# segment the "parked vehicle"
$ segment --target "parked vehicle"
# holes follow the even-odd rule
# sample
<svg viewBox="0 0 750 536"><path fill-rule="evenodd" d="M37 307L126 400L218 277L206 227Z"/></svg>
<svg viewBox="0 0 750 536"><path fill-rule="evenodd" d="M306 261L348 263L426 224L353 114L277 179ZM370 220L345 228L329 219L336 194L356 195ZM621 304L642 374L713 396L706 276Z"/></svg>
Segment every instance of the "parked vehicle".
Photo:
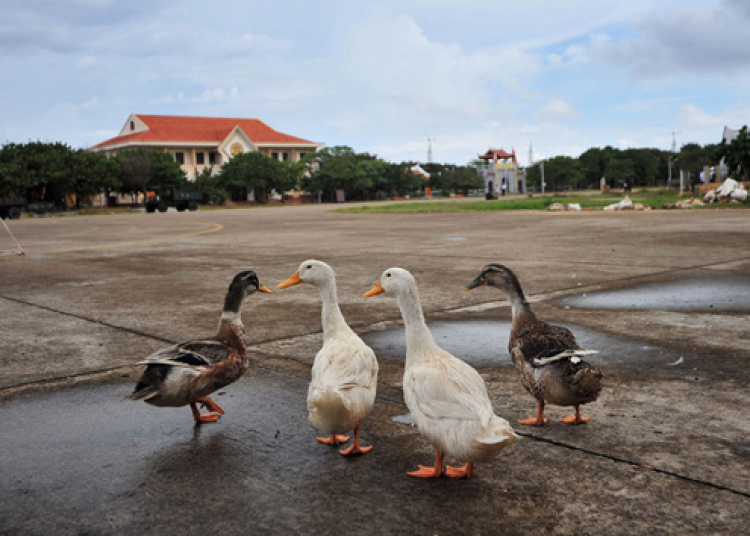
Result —
<svg viewBox="0 0 750 536"><path fill-rule="evenodd" d="M0 218L19 219L24 211L27 210L27 200L22 197L0 197Z"/></svg>
<svg viewBox="0 0 750 536"><path fill-rule="evenodd" d="M166 212L171 205L179 211L183 211L187 210L194 211L198 210L198 204L202 199L202 195L201 191L182 190L172 187L167 187L160 191L148 191L145 204L147 213L152 213L157 210L160 212Z"/></svg>

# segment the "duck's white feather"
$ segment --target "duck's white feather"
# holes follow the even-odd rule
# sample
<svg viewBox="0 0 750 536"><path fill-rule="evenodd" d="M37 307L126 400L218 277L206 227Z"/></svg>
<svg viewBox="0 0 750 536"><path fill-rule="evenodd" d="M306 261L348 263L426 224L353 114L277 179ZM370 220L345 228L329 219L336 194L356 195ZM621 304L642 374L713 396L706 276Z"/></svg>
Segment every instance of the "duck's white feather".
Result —
<svg viewBox="0 0 750 536"><path fill-rule="evenodd" d="M494 414L484 380L474 368L439 347L434 341L424 319L416 285L411 274L402 269L394 268L385 271L381 280L384 290L396 292L406 329L407 342L406 365L403 385L405 401L420 432L429 440L436 450L443 452L450 458L472 463L489 459L514 442L516 435L507 421Z"/></svg>
<svg viewBox="0 0 750 536"><path fill-rule="evenodd" d="M580 357L588 355L598 354L599 352L595 350L575 349L570 350L566 350L552 356L540 359L536 357L533 361L536 366L544 366L564 359L571 358L574 363L580 362Z"/></svg>
<svg viewBox="0 0 750 536"><path fill-rule="evenodd" d="M316 355L312 369L307 401L310 421L319 430L327 434L340 434L354 429L359 421L369 413L374 405L379 367L374 353L347 324L340 310L337 297L335 274L329 265L320 261L308 260L301 264L298 273L302 282L312 284L318 288L322 302L321 319L324 343Z"/></svg>
<svg viewBox="0 0 750 536"><path fill-rule="evenodd" d="M356 425L372 408L375 400L378 366L374 353L356 334L351 332L338 334L328 338L316 356L313 366L311 381L308 392L308 406L310 422L318 429L329 434L343 433L353 429Z"/></svg>

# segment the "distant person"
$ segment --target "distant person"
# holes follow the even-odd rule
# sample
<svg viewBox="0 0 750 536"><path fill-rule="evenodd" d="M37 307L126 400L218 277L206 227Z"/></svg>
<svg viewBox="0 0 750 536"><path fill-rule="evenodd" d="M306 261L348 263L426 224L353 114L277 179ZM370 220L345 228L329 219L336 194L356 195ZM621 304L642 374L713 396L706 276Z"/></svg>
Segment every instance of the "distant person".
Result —
<svg viewBox="0 0 750 536"><path fill-rule="evenodd" d="M501 195L504 196L506 195L507 186L506 184L506 180L507 179L503 178L501 184Z"/></svg>
<svg viewBox="0 0 750 536"><path fill-rule="evenodd" d="M632 189L632 185L631 180L629 176L626 176L623 187L624 193L630 193Z"/></svg>

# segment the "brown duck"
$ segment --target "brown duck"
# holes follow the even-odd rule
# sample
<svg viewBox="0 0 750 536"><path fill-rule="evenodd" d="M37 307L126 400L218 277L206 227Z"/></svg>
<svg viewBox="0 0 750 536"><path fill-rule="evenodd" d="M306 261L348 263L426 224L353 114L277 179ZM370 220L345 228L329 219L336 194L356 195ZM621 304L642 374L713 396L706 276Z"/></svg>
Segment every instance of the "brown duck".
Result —
<svg viewBox="0 0 750 536"><path fill-rule="evenodd" d="M585 361L580 357L598 352L580 348L572 332L566 328L549 324L537 318L525 298L518 279L511 270L501 264L489 264L483 268L482 273L466 286L466 291L482 285L492 286L506 291L511 302L512 312L512 323L509 344L510 355L521 376L521 381L526 390L538 400L537 416L518 421L521 425L544 426L549 420L543 417L545 403L563 406L574 406L575 414L561 419L566 424L583 424L589 422L590 418L581 416L579 406L596 400L602 388L603 373Z"/></svg>
<svg viewBox="0 0 750 536"><path fill-rule="evenodd" d="M128 400L143 400L147 403L161 407L177 407L190 405L196 423L216 421L225 411L207 395L236 381L244 374L248 365L247 351L243 337L244 329L240 316L243 303L246 297L257 291L271 293L271 291L262 285L253 271L242 271L234 277L225 297L225 304L216 335L212 337L191 340L161 349L137 364L147 365L134 390ZM200 413L197 403L208 409L209 413Z"/></svg>

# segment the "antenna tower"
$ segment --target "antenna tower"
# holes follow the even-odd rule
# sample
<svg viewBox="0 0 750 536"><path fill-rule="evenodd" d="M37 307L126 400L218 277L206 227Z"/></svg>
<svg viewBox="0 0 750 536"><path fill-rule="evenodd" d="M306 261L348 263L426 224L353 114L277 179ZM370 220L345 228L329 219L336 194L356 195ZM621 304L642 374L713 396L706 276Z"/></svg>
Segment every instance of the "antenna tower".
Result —
<svg viewBox="0 0 750 536"><path fill-rule="evenodd" d="M427 163L432 163L433 159L432 142L436 140L433 138L427 137L428 142Z"/></svg>

